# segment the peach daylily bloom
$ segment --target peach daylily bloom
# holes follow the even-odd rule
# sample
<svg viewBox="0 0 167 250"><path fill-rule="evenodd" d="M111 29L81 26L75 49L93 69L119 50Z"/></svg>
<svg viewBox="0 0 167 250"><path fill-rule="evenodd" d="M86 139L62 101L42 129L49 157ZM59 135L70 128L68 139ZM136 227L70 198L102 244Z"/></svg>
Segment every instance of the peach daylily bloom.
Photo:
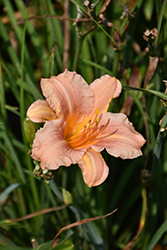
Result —
<svg viewBox="0 0 167 250"><path fill-rule="evenodd" d="M62 166L68 167L72 164L78 164L82 171L85 183L90 187L100 185L107 178L109 170L105 162L100 153L105 148L110 155L124 159L130 158L131 159L142 155L141 148L145 142L144 138L136 131L125 115L121 113L115 114L107 112L110 103L112 99L118 97L122 88L121 83L114 77L105 75L88 85L85 81L79 74L65 70L65 72L47 79L41 79L41 88L46 100L37 100L30 106L27 112L27 116L34 122L45 122L44 126L37 131L33 143L31 157L40 162L42 169L48 169L55 170Z"/></svg>

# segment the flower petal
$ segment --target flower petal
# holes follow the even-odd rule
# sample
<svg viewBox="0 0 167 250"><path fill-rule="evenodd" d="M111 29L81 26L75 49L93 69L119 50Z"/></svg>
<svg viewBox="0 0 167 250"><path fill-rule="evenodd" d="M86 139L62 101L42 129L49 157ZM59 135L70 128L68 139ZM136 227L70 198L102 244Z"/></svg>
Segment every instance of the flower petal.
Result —
<svg viewBox="0 0 167 250"><path fill-rule="evenodd" d="M120 95L122 88L122 86L119 80L114 77L112 77L109 75L105 75L98 79L97 79L89 85L94 93L95 97L95 102L94 107L89 115L84 118L77 128L77 131L80 131L83 127L85 125L91 120L98 114L99 115L103 113L107 112L109 105L112 99L117 97Z"/></svg>
<svg viewBox="0 0 167 250"><path fill-rule="evenodd" d="M99 185L104 182L108 175L109 171L109 169L105 162L100 153L98 153L91 149L89 149L85 154L81 161L78 163L80 168L81 168L84 180L86 184L90 187L96 186Z"/></svg>
<svg viewBox="0 0 167 250"><path fill-rule="evenodd" d="M64 132L66 124L66 122L60 119L56 119L58 120L47 121L44 126L44 127L37 131L33 144L32 155L30 156L36 160L41 162L41 168L44 169L58 169L61 165L69 166L76 163L81 160L86 150L87 149L77 150L69 146L67 142L64 138Z"/></svg>
<svg viewBox="0 0 167 250"><path fill-rule="evenodd" d="M95 81L90 84L90 86L93 91L95 95L95 102L94 113L96 113L96 109L98 108L99 115L100 114L107 112L109 105L112 99L117 97L120 95L122 88L122 86L119 80L114 77L112 77L109 75L105 75L100 78L101 79L96 79Z"/></svg>
<svg viewBox="0 0 167 250"><path fill-rule="evenodd" d="M80 75L75 72L70 72L66 69L65 72L57 76L53 76L49 79L41 79L41 87L44 95L49 105L56 113L58 117L67 122L67 127L68 131L65 131L66 137L72 134L73 131L77 125L83 118L86 115L90 113L94 106L94 94L90 87Z"/></svg>
<svg viewBox="0 0 167 250"><path fill-rule="evenodd" d="M52 120L57 118L55 112L49 107L48 103L44 100L38 100L33 103L32 103L27 112L27 114L28 118L34 122L41 123L39 122L44 122L48 120Z"/></svg>
<svg viewBox="0 0 167 250"><path fill-rule="evenodd" d="M129 121L126 115L125 115L121 113L119 114L105 113L104 114L100 116L100 121L99 126L105 126L109 121L109 123L106 127L101 133L98 137L97 141L95 143L92 147L95 151L99 152L106 148L107 152L111 155L124 159L131 158L129 159L135 158L141 155L142 155L141 148L144 144L146 142L142 135L135 130L133 126Z"/></svg>

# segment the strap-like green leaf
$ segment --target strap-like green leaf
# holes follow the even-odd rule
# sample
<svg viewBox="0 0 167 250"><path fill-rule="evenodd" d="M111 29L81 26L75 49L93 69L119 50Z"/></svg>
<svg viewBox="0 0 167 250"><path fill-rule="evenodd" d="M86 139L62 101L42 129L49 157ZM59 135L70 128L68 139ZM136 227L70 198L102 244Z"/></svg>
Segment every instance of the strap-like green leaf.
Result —
<svg viewBox="0 0 167 250"><path fill-rule="evenodd" d="M158 242L162 236L167 230L167 219L161 226L156 233L152 239L146 250L152 250Z"/></svg>
<svg viewBox="0 0 167 250"><path fill-rule="evenodd" d="M134 91L141 91L146 93L150 93L159 97L164 100L167 100L167 94L165 94L161 92L154 90L150 90L146 89L138 88L127 86L123 86L124 91L125 90Z"/></svg>
<svg viewBox="0 0 167 250"><path fill-rule="evenodd" d="M0 198L0 202L5 198L16 188L21 184L19 183L15 183L13 184L8 187L1 193Z"/></svg>

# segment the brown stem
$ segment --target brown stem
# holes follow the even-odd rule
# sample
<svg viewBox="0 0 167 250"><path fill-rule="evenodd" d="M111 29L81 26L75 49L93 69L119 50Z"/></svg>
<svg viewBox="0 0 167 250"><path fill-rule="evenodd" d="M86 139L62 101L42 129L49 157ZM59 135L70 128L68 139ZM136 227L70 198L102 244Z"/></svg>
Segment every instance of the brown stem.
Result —
<svg viewBox="0 0 167 250"><path fill-rule="evenodd" d="M69 16L69 0L65 0L64 9L65 10L64 13L64 18L65 16L64 23L64 45L63 62L63 69L66 70L64 69L68 68L68 60L69 54L70 38L70 33Z"/></svg>
<svg viewBox="0 0 167 250"><path fill-rule="evenodd" d="M54 15L44 14L45 15L40 15L32 16L26 19L23 19L17 22L13 27L14 29L14 27L22 24L26 22L26 21L35 20L33 19L48 18L52 18L50 19L54 18L53 19L55 18L60 20L64 20L66 19L70 21L77 22L90 22L93 20L90 18L79 18L81 19L75 18L67 18L67 17L63 15L63 16Z"/></svg>
<svg viewBox="0 0 167 250"><path fill-rule="evenodd" d="M49 213L54 211L58 211L63 209L67 206L64 204L63 205L56 207L44 209L40 211L35 212L27 215L20 218L13 219L9 219L4 222L8 223L14 223L29 219L43 214Z"/></svg>
<svg viewBox="0 0 167 250"><path fill-rule="evenodd" d="M62 228L57 234L54 238L52 245L52 247L56 246L58 243L58 237L62 232L66 230L77 226L80 225L93 221L105 218L111 215L117 211L119 209L116 209L111 212L107 214L100 216L92 218L83 219L83 220L72 223Z"/></svg>

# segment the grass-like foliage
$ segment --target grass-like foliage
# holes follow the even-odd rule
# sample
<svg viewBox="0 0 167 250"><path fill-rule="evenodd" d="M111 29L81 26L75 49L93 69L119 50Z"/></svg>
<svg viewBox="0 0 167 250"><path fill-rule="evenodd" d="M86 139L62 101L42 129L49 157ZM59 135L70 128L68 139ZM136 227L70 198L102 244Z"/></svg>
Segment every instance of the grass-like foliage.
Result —
<svg viewBox="0 0 167 250"><path fill-rule="evenodd" d="M102 250L133 249L140 250L167 249L167 139L166 135L167 123L167 105L166 86L163 80L167 80L167 0L111 0L92 1L70 0L0 0L0 7L1 18L0 23L1 50L0 67L0 236L0 249L16 250L43 249L68 250L72 249L81 250ZM39 163L35 162L28 153L31 146L27 141L24 130L24 121L28 107L37 99L43 99L39 84L41 78L46 78L63 72L66 68L71 71L76 71L89 83L105 74L109 74L117 78L121 81L123 88L121 95L110 104L110 111L117 113L122 112L128 115L136 130L144 136L147 142L142 149L143 156L130 160L124 160L110 156L104 151L103 156L110 169L109 175L105 182L99 186L90 188L84 183L81 171L76 164L67 168L63 166L49 174L39 170ZM110 216L93 221L88 219L111 213L116 208L118 209ZM59 236L55 237L60 230Z"/></svg>

